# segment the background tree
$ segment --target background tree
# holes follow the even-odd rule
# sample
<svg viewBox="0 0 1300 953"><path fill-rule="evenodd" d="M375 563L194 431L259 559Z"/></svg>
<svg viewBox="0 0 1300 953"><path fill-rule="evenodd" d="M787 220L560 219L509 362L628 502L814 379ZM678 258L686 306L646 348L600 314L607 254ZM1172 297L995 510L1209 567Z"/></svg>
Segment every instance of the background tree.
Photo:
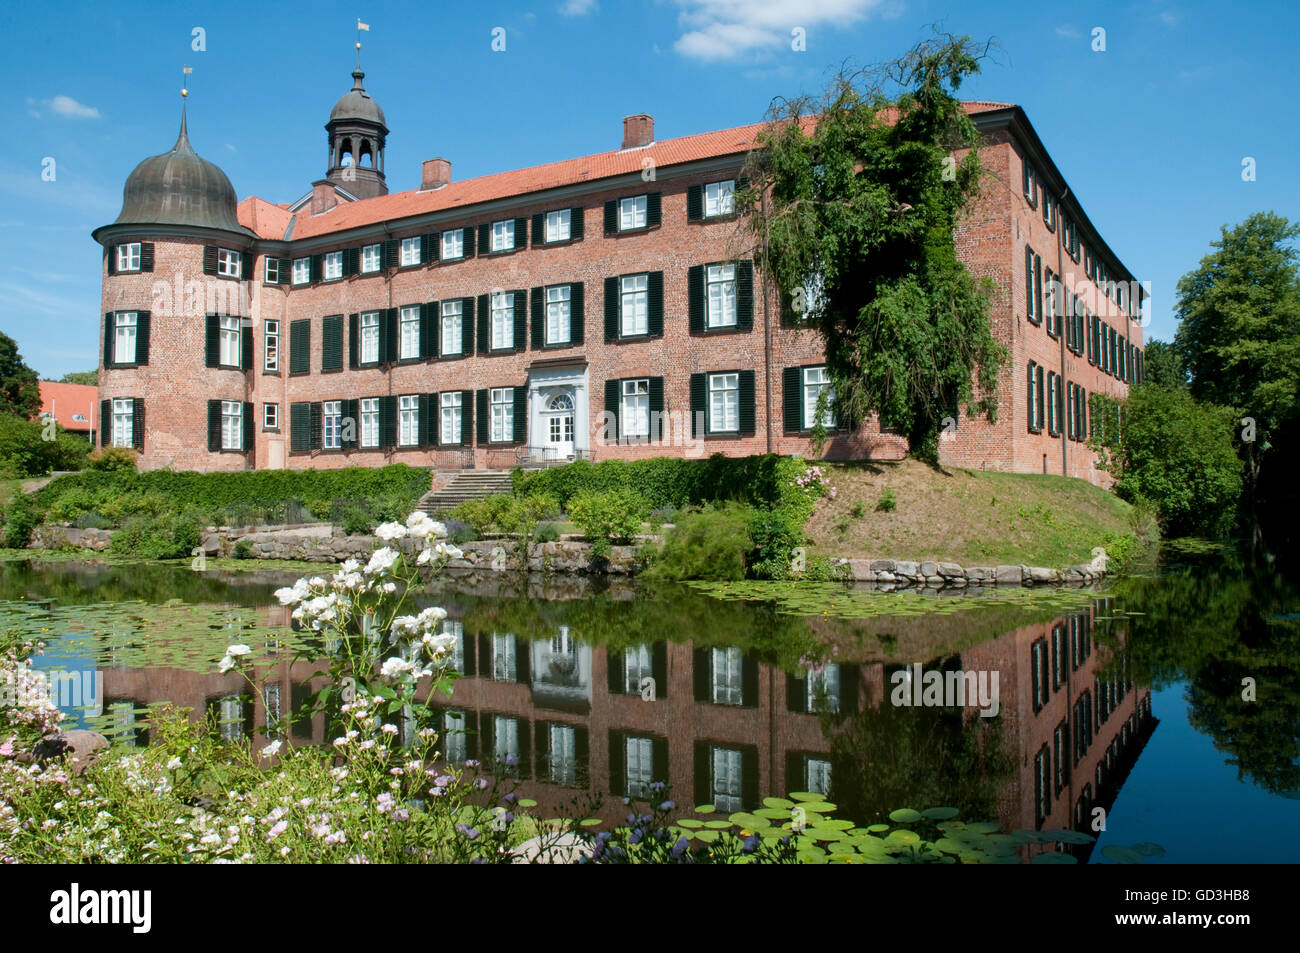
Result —
<svg viewBox="0 0 1300 953"><path fill-rule="evenodd" d="M1153 339L1146 344L1144 355L1145 382L1166 387L1188 388L1188 380L1181 356L1175 346L1168 342Z"/></svg>
<svg viewBox="0 0 1300 953"><path fill-rule="evenodd" d="M988 312L992 281L977 283L957 257L953 229L983 185L976 127L955 94L964 79L978 73L983 51L969 39L944 35L922 43L901 59L872 71L841 71L818 103L807 97L778 101L769 112L770 121L746 165L751 184L737 199L756 240L755 256L765 275L773 277L792 309L823 336L840 419L855 421L877 411L881 424L904 432L916 456L937 460L937 436L944 416L956 416L959 404L995 420L997 375L1007 353L991 334Z"/></svg>
<svg viewBox="0 0 1300 953"><path fill-rule="evenodd" d="M67 373L60 379L60 383L83 385L97 386L98 382L98 375L97 370L80 372L71 372Z"/></svg>
<svg viewBox="0 0 1300 953"><path fill-rule="evenodd" d="M1225 225L1212 253L1202 259L1199 266L1179 281L1176 313L1180 322L1174 345L1191 376L1191 393L1199 399L1229 407L1254 421L1253 435L1244 424L1242 446L1246 461L1247 493L1252 513L1263 462L1271 458L1281 429L1294 425L1300 413L1300 269L1295 241L1300 235L1300 227L1271 212L1259 212L1232 229Z"/></svg>
<svg viewBox="0 0 1300 953"><path fill-rule="evenodd" d="M13 414L25 420L33 418L39 413L41 405L37 373L24 363L13 338L0 331L0 413Z"/></svg>

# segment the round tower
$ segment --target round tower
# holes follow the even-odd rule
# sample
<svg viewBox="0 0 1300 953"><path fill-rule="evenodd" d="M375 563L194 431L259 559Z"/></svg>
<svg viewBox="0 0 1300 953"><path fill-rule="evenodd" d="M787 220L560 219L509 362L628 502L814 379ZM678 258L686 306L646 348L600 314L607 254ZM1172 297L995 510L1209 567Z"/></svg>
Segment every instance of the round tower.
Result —
<svg viewBox="0 0 1300 953"><path fill-rule="evenodd" d="M325 128L328 142L327 179L359 200L388 194L384 170L384 150L388 132L383 111L363 87L364 74L359 63L353 73L354 86L335 103Z"/></svg>

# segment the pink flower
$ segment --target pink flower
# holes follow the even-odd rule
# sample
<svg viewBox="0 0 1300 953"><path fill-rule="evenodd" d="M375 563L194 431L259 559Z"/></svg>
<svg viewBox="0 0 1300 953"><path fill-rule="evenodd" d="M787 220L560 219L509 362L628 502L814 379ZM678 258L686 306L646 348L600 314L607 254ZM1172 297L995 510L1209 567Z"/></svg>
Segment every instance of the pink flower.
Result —
<svg viewBox="0 0 1300 953"><path fill-rule="evenodd" d="M7 757L11 757L14 755L14 751L12 741L7 741L0 745L0 756Z"/></svg>

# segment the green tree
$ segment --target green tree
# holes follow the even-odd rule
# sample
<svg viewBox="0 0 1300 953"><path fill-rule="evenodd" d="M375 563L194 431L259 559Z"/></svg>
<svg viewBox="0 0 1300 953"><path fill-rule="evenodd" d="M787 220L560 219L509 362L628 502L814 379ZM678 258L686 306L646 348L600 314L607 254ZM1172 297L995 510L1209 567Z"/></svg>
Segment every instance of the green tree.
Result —
<svg viewBox="0 0 1300 953"><path fill-rule="evenodd" d="M900 60L871 71L841 71L818 103L808 97L778 101L769 112L770 123L747 161L748 186L738 196L738 209L746 214L763 274L774 279L790 309L823 336L840 419L853 421L877 411L882 425L905 432L914 453L925 459L937 459L937 436L943 420L965 402L969 414L996 417L996 383L1007 352L993 337L988 313L992 282L977 283L957 257L953 229L985 184L978 151L979 133L955 94L963 80L978 73L983 51L968 38L941 35L919 45Z"/></svg>
<svg viewBox="0 0 1300 953"><path fill-rule="evenodd" d="M1252 508L1262 463L1269 458L1279 430L1300 417L1300 259L1294 243L1300 235L1300 227L1271 212L1259 212L1232 229L1224 225L1220 240L1211 243L1215 250L1179 281L1176 312L1180 322L1174 345L1191 376L1191 393L1198 399L1233 408L1241 418L1252 418L1253 426L1242 424L1242 443L1246 464L1247 490Z"/></svg>
<svg viewBox="0 0 1300 953"><path fill-rule="evenodd" d="M98 375L97 370L80 372L71 372L67 373L60 379L60 383L83 385L97 386L98 382Z"/></svg>
<svg viewBox="0 0 1300 953"><path fill-rule="evenodd" d="M1171 343L1159 340L1151 340L1146 345L1144 352L1145 382L1162 386L1186 388L1188 384L1187 374L1178 351Z"/></svg>
<svg viewBox="0 0 1300 953"><path fill-rule="evenodd" d="M1132 387L1123 401L1095 393L1089 400L1095 432L1088 445L1097 453L1099 467L1113 474L1116 494L1130 502L1148 501L1153 504L1165 535L1220 535L1231 527L1242 488L1241 465L1233 443L1235 413L1231 409L1198 402L1184 389L1145 384Z"/></svg>
<svg viewBox="0 0 1300 953"><path fill-rule="evenodd" d="M25 420L34 418L40 412L41 402L37 373L26 365L19 353L17 341L0 331L0 413L13 414Z"/></svg>

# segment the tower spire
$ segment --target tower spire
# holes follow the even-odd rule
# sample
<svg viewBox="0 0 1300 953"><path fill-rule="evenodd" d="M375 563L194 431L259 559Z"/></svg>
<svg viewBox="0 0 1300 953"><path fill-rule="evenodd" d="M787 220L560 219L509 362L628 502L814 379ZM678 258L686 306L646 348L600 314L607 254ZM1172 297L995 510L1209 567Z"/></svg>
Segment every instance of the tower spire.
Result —
<svg viewBox="0 0 1300 953"><path fill-rule="evenodd" d="M184 66L181 92L182 102L182 112L180 129L176 145L174 146L173 151L193 151L188 139L187 129L186 106L188 90L185 77L193 72L191 67Z"/></svg>

